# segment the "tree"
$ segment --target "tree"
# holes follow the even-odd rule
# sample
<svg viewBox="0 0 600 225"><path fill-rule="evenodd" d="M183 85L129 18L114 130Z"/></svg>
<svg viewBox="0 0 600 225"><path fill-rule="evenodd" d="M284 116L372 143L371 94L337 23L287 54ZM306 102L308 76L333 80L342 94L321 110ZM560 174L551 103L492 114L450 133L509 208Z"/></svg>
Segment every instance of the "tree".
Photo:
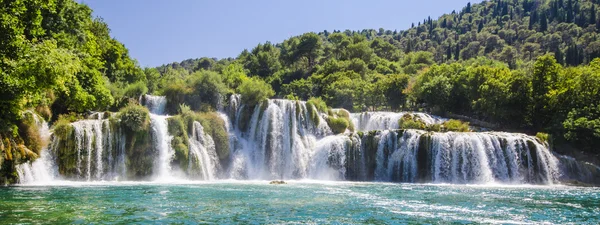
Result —
<svg viewBox="0 0 600 225"><path fill-rule="evenodd" d="M397 110L401 108L405 103L407 97L405 92L404 94L404 89L406 89L408 85L409 77L405 75L395 74L390 76L383 80L384 84L381 84L384 94L388 104L392 110Z"/></svg>
<svg viewBox="0 0 600 225"><path fill-rule="evenodd" d="M549 93L554 88L558 78L559 72L561 68L552 55L546 53L546 55L539 57L534 64L532 84L532 88L533 108L530 117L533 122L533 126L537 129L541 129L546 128L551 118L552 108L550 104Z"/></svg>
<svg viewBox="0 0 600 225"><path fill-rule="evenodd" d="M237 92L242 95L242 101L249 106L253 106L257 104L261 101L267 99L271 97L275 94L270 85L263 81L257 78L250 78L244 80L241 85L237 88Z"/></svg>

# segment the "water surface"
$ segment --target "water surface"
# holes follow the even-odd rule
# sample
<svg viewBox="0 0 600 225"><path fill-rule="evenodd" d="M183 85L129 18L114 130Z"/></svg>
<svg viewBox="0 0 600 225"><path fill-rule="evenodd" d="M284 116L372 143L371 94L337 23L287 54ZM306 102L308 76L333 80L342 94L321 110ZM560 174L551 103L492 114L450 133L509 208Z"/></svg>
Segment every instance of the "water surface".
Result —
<svg viewBox="0 0 600 225"><path fill-rule="evenodd" d="M0 187L0 224L17 223L168 223L247 223L251 224L278 223L394 224L401 223L447 223L560 224L570 223L596 224L600 222L600 189L562 186L483 186L374 183L296 181L283 185L269 185L267 181L221 181L196 183L137 183L131 182L61 183L57 185Z"/></svg>

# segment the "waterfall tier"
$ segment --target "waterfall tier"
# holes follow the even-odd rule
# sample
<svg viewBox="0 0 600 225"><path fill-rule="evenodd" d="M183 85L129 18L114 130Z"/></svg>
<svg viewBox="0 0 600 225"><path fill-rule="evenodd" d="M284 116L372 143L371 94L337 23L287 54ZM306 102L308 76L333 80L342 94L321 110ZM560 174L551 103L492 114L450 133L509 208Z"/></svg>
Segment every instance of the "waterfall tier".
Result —
<svg viewBox="0 0 600 225"><path fill-rule="evenodd" d="M333 134L327 123L327 114L302 101L280 100L266 100L253 107L242 104L239 95L232 95L224 112L185 117L164 115L166 102L165 97L145 95L143 101L149 112L149 125L147 129L134 132L125 128L117 115L105 116L100 112L93 119L83 120L72 123L72 134L64 140L50 135L46 127L44 132L50 143L36 162L20 165L18 169L22 183L47 181L58 179L85 181L114 180L148 180L189 179L198 180L231 179L303 179L470 184L493 183L516 184L551 184L565 180L579 180L583 182L594 182L600 172L597 166L580 163L567 157L558 156L550 152L546 144L536 138L522 134L498 132L439 133L416 130L398 130L398 121L405 113L373 112L351 114L356 133ZM428 124L442 123L444 119L421 113L409 113ZM224 134L219 134L214 127L224 130Z"/></svg>

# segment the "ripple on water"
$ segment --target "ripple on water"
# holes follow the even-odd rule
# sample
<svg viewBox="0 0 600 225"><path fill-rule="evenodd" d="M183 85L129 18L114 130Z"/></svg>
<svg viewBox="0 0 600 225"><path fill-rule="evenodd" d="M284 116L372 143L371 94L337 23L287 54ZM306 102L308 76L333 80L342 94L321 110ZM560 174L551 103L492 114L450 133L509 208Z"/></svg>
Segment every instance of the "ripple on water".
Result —
<svg viewBox="0 0 600 225"><path fill-rule="evenodd" d="M150 222L165 223L285 223L289 224L302 223L431 223L435 222L532 224L599 223L600 189L562 186L513 186L421 184L291 181L284 185L269 185L267 181L222 181L218 182L184 182L176 183L122 182L73 183L45 186L19 186L0 189L0 224L15 223L146 223Z"/></svg>

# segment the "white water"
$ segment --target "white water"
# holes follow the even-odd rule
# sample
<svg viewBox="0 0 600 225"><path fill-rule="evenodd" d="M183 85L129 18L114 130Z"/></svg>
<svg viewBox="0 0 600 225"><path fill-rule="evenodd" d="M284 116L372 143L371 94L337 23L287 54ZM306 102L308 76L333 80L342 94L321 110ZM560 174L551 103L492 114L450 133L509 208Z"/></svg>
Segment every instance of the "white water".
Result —
<svg viewBox="0 0 600 225"><path fill-rule="evenodd" d="M238 136L239 148L233 149L232 164L230 174L231 178L244 179L300 179L309 177L311 165L315 165L315 161L320 159L315 159L315 155L317 140L331 133L330 129L322 118L317 125L310 119L310 115L305 102L284 100L270 100L264 105L257 105L252 114L247 131L235 130ZM240 121L242 111L244 106L241 106L236 113L237 123L235 128L239 129L239 124L246 121Z"/></svg>
<svg viewBox="0 0 600 225"><path fill-rule="evenodd" d="M53 162L53 159L46 146L41 150L40 157L32 162L24 163L17 166L17 172L19 176L20 183L25 184L33 183L38 182L49 182L53 180L57 176L58 172ZM40 117L32 111L27 111L34 119L36 125L39 129L39 134L41 138L43 143L49 143L51 134L49 130L48 124Z"/></svg>
<svg viewBox="0 0 600 225"><path fill-rule="evenodd" d="M378 143L377 147L375 179L383 181L417 182L419 177L434 183L474 183L478 184L493 183L501 183L522 184L526 183L551 184L558 180L560 175L557 158L548 150L546 146L539 143L535 138L524 135L499 132L483 133L431 133L424 137L425 131L407 130L399 137L396 131L380 131L377 136ZM429 146L419 146L421 138L430 138ZM420 153L424 158L420 160L419 155ZM530 144L533 145L534 149L530 149Z"/></svg>
<svg viewBox="0 0 600 225"><path fill-rule="evenodd" d="M392 129L398 129L399 127L398 121L402 118L403 115L410 114L418 118L427 125L443 123L445 119L427 114L423 113L415 112L401 112L397 113L393 112L364 112L362 113L351 113L351 117L357 131L387 130Z"/></svg>
<svg viewBox="0 0 600 225"><path fill-rule="evenodd" d="M199 176L205 180L214 180L217 175L217 171L220 171L220 166L216 151L215 144L211 136L206 134L204 131L204 129L200 123L196 121L193 124L193 131L189 139L190 149L189 147L190 152L189 169L190 167L192 172L195 169L199 170Z"/></svg>
<svg viewBox="0 0 600 225"><path fill-rule="evenodd" d="M503 183L508 184L553 184L560 178L560 163L544 144L539 143L534 137L518 134L496 132L484 133L427 133L423 131L411 130L400 131L394 130L402 113L372 112L352 115L358 131L380 130L373 136L354 134L333 135L324 119L325 115L320 116L318 121L312 121L306 102L285 100L270 100L249 110L240 101L239 95L232 95L226 112L218 114L224 121L229 138L230 158L219 159L213 138L207 133L199 122L194 122L191 130L188 134L189 158L186 177L181 177L177 167L172 166L175 153L171 146L171 136L168 132L168 117L165 113L166 99L160 96L144 96L146 107L150 109L152 146L156 153L153 175L155 182L173 181L175 177L197 180L232 179L298 179L421 182L469 184ZM126 179L125 135L119 129L111 130L109 122L99 114L97 119L74 122L74 141L77 145L76 165L80 180L90 181ZM51 151L45 151L35 163L20 166L22 182L56 179L53 175L41 175L40 168L52 168L57 171ZM423 114L414 113L426 123L441 123L442 119Z"/></svg>
<svg viewBox="0 0 600 225"><path fill-rule="evenodd" d="M158 157L155 163L155 170L154 174L157 181L165 181L174 179L171 166L171 162L175 153L171 145L172 136L169 135L168 130L168 115L164 115L167 102L165 96L157 96L145 95L145 106L149 109L150 113L151 128L153 144L154 147L158 153Z"/></svg>

